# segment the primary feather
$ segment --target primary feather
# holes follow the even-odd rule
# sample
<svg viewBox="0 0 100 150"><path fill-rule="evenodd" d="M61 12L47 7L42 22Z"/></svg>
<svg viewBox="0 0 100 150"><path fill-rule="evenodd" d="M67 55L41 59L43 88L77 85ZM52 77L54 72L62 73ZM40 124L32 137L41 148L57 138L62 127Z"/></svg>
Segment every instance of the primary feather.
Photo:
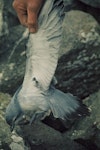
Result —
<svg viewBox="0 0 100 150"><path fill-rule="evenodd" d="M39 26L38 32L35 34L30 34L29 37L26 54L27 54L26 69L24 80L22 86L15 95L12 100L7 109L6 114L6 119L12 121L15 116L17 116L16 120L23 114L30 116L31 120L31 122L35 120L36 119L42 119L46 116L50 114L52 111L52 113L55 118L59 118L63 120L79 117L79 116L87 114L88 110L85 105L81 104L82 103L78 101L76 97L75 97L69 93L64 93L54 88L53 82L54 76L58 61L59 53L62 37L62 23L64 15L64 10L63 1L61 0L46 0L44 5L40 13L38 22ZM15 108L18 107L17 112L15 112ZM10 115L12 112L14 115Z"/></svg>

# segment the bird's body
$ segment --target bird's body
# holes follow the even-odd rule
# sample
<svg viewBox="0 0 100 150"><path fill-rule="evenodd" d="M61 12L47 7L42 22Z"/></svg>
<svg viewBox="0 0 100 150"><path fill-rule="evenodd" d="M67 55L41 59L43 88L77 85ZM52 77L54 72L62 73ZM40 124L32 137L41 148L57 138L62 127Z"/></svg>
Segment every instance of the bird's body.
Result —
<svg viewBox="0 0 100 150"><path fill-rule="evenodd" d="M27 55L26 66L26 70L24 80L22 86L18 89L13 98L6 111L6 119L9 124L13 121L18 123L18 118L22 118L23 114L30 116L31 120L31 122L37 119L41 120L46 116L50 115L51 112L55 118L58 118L62 120L70 119L79 116L87 114L87 108L78 101L76 97L75 97L69 93L66 94L54 88L54 76L58 61L59 56L59 52L62 38L62 25L64 13L64 9L63 2L62 0L46 0L45 4L40 13L38 22L39 26L38 32L35 34L30 34L29 37L26 54Z"/></svg>

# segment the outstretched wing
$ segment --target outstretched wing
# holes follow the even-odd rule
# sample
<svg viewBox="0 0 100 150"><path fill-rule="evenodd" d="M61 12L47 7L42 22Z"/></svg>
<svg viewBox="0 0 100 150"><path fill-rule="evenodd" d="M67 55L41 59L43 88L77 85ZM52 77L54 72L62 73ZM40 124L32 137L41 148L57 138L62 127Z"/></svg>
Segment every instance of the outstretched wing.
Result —
<svg viewBox="0 0 100 150"><path fill-rule="evenodd" d="M31 90L32 89L36 95L36 91L40 90L44 91L48 89L54 75L58 60L58 53L60 48L62 36L62 28L63 12L64 12L62 0L47 0L44 5L43 9L41 11L39 18L39 29L37 33L35 34L30 34L28 43L27 48L27 56L26 71L24 80L23 84L23 88L27 88L27 92L29 87ZM34 91L33 89L34 87Z"/></svg>

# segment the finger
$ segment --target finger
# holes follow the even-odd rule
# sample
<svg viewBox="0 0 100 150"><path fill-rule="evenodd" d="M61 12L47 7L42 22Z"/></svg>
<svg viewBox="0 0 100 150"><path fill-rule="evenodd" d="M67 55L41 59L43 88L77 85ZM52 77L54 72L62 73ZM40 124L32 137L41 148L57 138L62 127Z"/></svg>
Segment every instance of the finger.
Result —
<svg viewBox="0 0 100 150"><path fill-rule="evenodd" d="M28 13L28 23L29 31L35 33L37 31L38 25L38 15L39 11L43 4L44 0L34 0L30 3L28 3L27 11Z"/></svg>
<svg viewBox="0 0 100 150"><path fill-rule="evenodd" d="M27 26L27 14L26 5L25 7L24 3L19 3L19 1L15 0L14 0L13 5L14 8L17 13L19 20L22 25Z"/></svg>
<svg viewBox="0 0 100 150"><path fill-rule="evenodd" d="M28 10L28 21L27 19L28 27L30 32L35 33L36 32L38 27L37 18L37 12L35 12L30 8L28 8L27 12Z"/></svg>
<svg viewBox="0 0 100 150"><path fill-rule="evenodd" d="M22 13L17 13L18 18L21 24L24 26L28 27L27 20L27 15L21 14Z"/></svg>

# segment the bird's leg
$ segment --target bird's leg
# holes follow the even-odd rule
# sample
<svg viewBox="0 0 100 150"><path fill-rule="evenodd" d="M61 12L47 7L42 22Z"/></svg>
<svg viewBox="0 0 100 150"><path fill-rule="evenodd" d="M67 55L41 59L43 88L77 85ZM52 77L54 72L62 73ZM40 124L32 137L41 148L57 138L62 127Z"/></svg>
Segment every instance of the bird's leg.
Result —
<svg viewBox="0 0 100 150"><path fill-rule="evenodd" d="M26 125L30 122L26 119L28 118L24 115L26 114L23 114L19 117L15 117L13 121L11 129L12 129L13 132L13 130L16 124L17 125Z"/></svg>
<svg viewBox="0 0 100 150"><path fill-rule="evenodd" d="M40 112L35 112L31 119L29 124L32 125L33 122L37 120L43 120L47 115L45 111L38 111Z"/></svg>
<svg viewBox="0 0 100 150"><path fill-rule="evenodd" d="M35 121L36 117L36 114L34 114L31 119L29 125L33 125L31 124Z"/></svg>

